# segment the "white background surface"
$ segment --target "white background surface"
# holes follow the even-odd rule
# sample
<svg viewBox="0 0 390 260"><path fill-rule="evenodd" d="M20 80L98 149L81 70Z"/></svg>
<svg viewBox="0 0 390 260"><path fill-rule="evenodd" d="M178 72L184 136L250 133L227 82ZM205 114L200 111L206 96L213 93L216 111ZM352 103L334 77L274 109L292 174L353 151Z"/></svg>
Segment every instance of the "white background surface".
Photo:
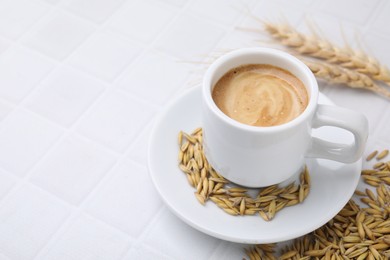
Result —
<svg viewBox="0 0 390 260"><path fill-rule="evenodd" d="M236 27L260 28L260 24L248 14L248 10L262 20L277 21L286 20L303 31L308 31L305 20L315 23L327 38L343 45L345 37L351 46L362 46L384 64L390 65L389 43L390 39L390 2L383 0L294 1L284 0L267 1L177 0L145 1L115 0L0 0L0 259L243 259L242 245L220 241L194 230L173 216L160 200L152 184L146 168L147 143L152 122L161 107L182 90L200 83L202 65L181 62L200 60L214 52L238 47L261 46L266 38L260 34L235 30ZM370 136L366 153L375 148L388 148L390 143L389 101L372 93L321 83L321 90L335 103L364 113L370 121Z"/></svg>

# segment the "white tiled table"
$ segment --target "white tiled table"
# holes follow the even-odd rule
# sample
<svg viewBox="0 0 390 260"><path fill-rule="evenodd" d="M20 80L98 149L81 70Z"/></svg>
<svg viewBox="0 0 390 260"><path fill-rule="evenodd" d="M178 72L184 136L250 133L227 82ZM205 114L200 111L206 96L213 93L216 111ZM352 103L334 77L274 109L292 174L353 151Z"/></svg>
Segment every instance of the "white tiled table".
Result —
<svg viewBox="0 0 390 260"><path fill-rule="evenodd" d="M206 56L221 50L262 45L267 39L259 33L245 32L234 28L261 28L259 24L248 12L263 20L278 21L285 19L303 31L308 31L305 20L309 20L320 28L322 34L340 44L346 39L354 47L362 46L385 64L390 65L390 2L383 0L337 0L325 1L303 0L298 1L284 0L267 1L245 0L163 0L159 1L103 0L0 0L0 259L243 259L242 245L222 241L196 231L179 220L163 205L152 184L146 166L147 142L154 117L163 106L178 93L200 82L202 65L182 62L203 60ZM328 86L322 82L321 90L337 104L362 112L368 117L371 131L367 149L390 147L390 102L371 93L338 86Z"/></svg>

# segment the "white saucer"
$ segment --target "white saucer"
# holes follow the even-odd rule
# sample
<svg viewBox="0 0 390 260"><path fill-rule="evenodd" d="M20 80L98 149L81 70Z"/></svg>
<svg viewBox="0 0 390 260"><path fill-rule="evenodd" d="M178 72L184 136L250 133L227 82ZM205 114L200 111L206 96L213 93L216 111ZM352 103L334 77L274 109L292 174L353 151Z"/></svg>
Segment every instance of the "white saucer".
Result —
<svg viewBox="0 0 390 260"><path fill-rule="evenodd" d="M179 169L177 163L178 148L177 135L180 130L190 132L196 128L202 126L201 115L201 89L197 87L189 90L177 98L161 112L160 116L155 123L150 139L149 150L149 160L148 164L150 173L155 186L162 198L171 210L182 220L193 227L207 234L221 239L235 242L252 244L280 242L298 237L310 232L323 225L339 212L351 197L358 184L362 164L361 160L352 164L344 164L327 160L313 159L307 160L312 182L310 194L302 204L286 208L279 212L273 220L269 222L264 221L260 216L232 216L225 213L210 201L203 207L194 196L194 190L188 183L186 177ZM312 132L316 135L327 140L341 142L352 141L352 135L344 130L330 127L323 127ZM320 94L320 103L332 104L324 95Z"/></svg>

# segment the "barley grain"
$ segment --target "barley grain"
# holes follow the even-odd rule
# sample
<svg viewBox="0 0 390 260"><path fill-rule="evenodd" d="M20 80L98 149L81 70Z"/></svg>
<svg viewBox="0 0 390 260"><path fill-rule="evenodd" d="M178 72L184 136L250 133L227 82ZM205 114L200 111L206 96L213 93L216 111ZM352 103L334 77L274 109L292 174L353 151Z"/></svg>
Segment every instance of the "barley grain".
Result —
<svg viewBox="0 0 390 260"><path fill-rule="evenodd" d="M269 218L270 220L274 218L276 211L276 200L272 200L270 204L268 212Z"/></svg>
<svg viewBox="0 0 390 260"><path fill-rule="evenodd" d="M379 163L374 164L373 168L376 169L381 168L379 167L385 166L385 163L381 162L377 162Z"/></svg>
<svg viewBox="0 0 390 260"><path fill-rule="evenodd" d="M270 220L267 214L262 210L261 211L260 209L259 214L265 221L269 221Z"/></svg>
<svg viewBox="0 0 390 260"><path fill-rule="evenodd" d="M281 260L285 260L293 257L296 255L297 255L298 252L294 250L290 250L292 251L289 251L280 256L280 258Z"/></svg>
<svg viewBox="0 0 390 260"><path fill-rule="evenodd" d="M377 160L381 160L386 157L389 153L389 150L385 149L387 150L383 150L381 153L380 152L376 158Z"/></svg>
<svg viewBox="0 0 390 260"><path fill-rule="evenodd" d="M227 213L231 215L234 215L235 216L239 214L235 211L229 208L223 208L223 210Z"/></svg>
<svg viewBox="0 0 390 260"><path fill-rule="evenodd" d="M244 215L246 207L245 206L245 199L241 199L240 208L240 215Z"/></svg>
<svg viewBox="0 0 390 260"><path fill-rule="evenodd" d="M376 150L372 152L366 157L366 161L369 161L375 157L378 153L378 151Z"/></svg>
<svg viewBox="0 0 390 260"><path fill-rule="evenodd" d="M195 195L198 201L203 205L205 204L205 198L202 194L196 193L195 194Z"/></svg>
<svg viewBox="0 0 390 260"><path fill-rule="evenodd" d="M178 142L179 146L181 146L183 138L183 133L181 130L178 135Z"/></svg>

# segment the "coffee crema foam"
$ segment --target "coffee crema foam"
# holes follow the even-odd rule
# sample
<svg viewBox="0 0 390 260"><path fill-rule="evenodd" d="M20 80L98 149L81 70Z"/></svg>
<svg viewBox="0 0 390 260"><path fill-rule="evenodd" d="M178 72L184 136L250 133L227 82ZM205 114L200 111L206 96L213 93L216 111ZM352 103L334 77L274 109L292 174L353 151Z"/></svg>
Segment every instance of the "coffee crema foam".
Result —
<svg viewBox="0 0 390 260"><path fill-rule="evenodd" d="M308 102L308 95L305 86L299 79L289 72L281 68L265 64L248 64L233 69L226 73L215 85L212 94L212 98L221 111L236 121L249 125L256 126L274 126L286 123L292 120L301 114L307 106Z"/></svg>

